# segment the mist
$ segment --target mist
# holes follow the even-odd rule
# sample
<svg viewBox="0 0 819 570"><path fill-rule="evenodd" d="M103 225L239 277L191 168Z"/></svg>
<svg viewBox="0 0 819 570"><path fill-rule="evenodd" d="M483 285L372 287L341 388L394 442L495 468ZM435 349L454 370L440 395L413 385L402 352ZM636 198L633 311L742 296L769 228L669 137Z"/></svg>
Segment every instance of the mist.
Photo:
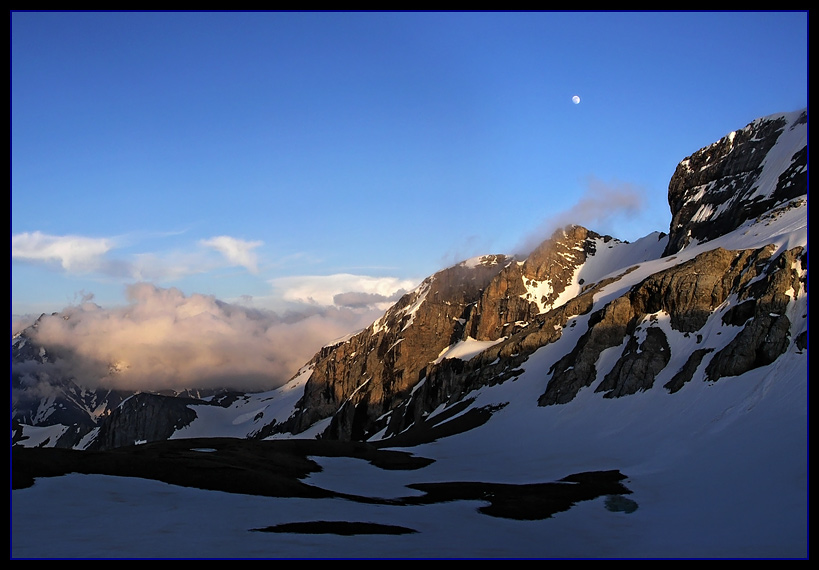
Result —
<svg viewBox="0 0 819 570"><path fill-rule="evenodd" d="M604 234L612 232L614 223L638 216L646 206L645 192L640 188L629 183L607 183L595 178L590 178L583 194L575 204L569 208L549 216L534 230L527 235L515 249L515 254L525 256L530 253L557 230L568 225L580 225L598 233ZM620 238L616 234L611 237Z"/></svg>
<svg viewBox="0 0 819 570"><path fill-rule="evenodd" d="M247 391L260 391L273 389L285 383L323 346L340 337L367 326L383 312L362 305L311 307L281 315L272 311L223 302L210 295L194 294L187 296L175 288L161 288L148 283L139 283L126 287L127 305L105 309L88 300L56 314L43 316L28 333L36 344L46 347L56 362L39 365L41 372L73 378L76 383L89 388L144 390L224 388ZM32 372L32 362L13 366L16 373Z"/></svg>

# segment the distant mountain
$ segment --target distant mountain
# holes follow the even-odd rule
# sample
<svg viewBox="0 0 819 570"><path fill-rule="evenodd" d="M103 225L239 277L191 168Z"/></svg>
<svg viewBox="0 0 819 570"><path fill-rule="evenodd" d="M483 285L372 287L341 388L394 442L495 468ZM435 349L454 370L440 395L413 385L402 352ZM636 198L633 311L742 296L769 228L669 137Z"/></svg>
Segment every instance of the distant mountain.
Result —
<svg viewBox="0 0 819 570"><path fill-rule="evenodd" d="M532 369L534 359L543 376L534 401L539 406L570 405L582 390L591 390L601 398L620 398L651 390L674 394L690 383L711 383L771 365L781 358L807 358L807 112L801 111L762 118L681 160L668 186L672 220L668 233L653 233L631 244L578 226L564 227L524 258L495 254L470 259L428 277L365 330L321 349L286 386L266 393L180 394L132 394L84 390L81 379L56 377L48 365L50 347L35 346L28 329L12 339L13 439L16 445L103 448L179 437L218 436L248 438L317 437L342 440L419 442L439 435L448 416L467 416L457 431L485 422L498 407L476 405L474 396L481 388L515 380ZM538 356L548 346L549 363Z"/></svg>

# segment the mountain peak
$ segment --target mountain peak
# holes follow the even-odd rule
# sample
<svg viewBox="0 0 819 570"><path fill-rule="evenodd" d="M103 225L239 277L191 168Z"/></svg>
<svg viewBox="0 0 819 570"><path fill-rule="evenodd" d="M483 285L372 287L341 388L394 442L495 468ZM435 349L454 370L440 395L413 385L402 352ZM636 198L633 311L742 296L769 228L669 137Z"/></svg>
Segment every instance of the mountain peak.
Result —
<svg viewBox="0 0 819 570"><path fill-rule="evenodd" d="M742 129L730 133L714 143L694 153L680 162L669 184L668 197L672 218L665 255L674 254L692 243L701 243L726 234L746 221L754 218L790 200L807 194L807 110L777 114L755 120Z"/></svg>

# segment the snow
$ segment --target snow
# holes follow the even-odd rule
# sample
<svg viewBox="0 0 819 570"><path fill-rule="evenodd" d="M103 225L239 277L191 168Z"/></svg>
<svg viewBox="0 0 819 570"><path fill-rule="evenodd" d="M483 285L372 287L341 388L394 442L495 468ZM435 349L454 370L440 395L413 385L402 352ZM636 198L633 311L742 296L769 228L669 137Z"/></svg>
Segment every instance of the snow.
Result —
<svg viewBox="0 0 819 570"><path fill-rule="evenodd" d="M50 442L53 445L65 432L68 429L66 425L59 424L47 426L25 426L24 434L28 438L26 441L28 447L35 447L44 446L48 447Z"/></svg>
<svg viewBox="0 0 819 570"><path fill-rule="evenodd" d="M470 258L460 263L464 267L472 269L476 268L480 266L485 266L498 265L497 256L491 255L483 255Z"/></svg>
<svg viewBox="0 0 819 570"><path fill-rule="evenodd" d="M230 437L245 438L257 431L261 426L272 421L283 422L290 416L299 398L303 395L304 387L312 371L312 367L306 366L301 369L290 382L275 390L267 392L247 395L226 408L210 405L189 405L196 412L197 418L187 426L175 432L170 439L182 439L208 437Z"/></svg>
<svg viewBox="0 0 819 570"><path fill-rule="evenodd" d="M523 280L527 293L520 296L525 299L531 300L537 304L539 313L544 313L550 310L553 306L558 306L563 303L557 300L552 304L546 304L542 301L544 297L548 298L553 292L552 282L549 280L539 281L524 278ZM575 283L569 284L562 294L567 294L571 297L576 296L574 290L576 287L576 279ZM574 294L569 293L570 290Z"/></svg>
<svg viewBox="0 0 819 570"><path fill-rule="evenodd" d="M453 359L468 360L475 356L484 350L507 339L505 337L492 341L479 341L471 337L467 337L467 339L459 341L442 350L438 357L434 362L436 365L445 359Z"/></svg>

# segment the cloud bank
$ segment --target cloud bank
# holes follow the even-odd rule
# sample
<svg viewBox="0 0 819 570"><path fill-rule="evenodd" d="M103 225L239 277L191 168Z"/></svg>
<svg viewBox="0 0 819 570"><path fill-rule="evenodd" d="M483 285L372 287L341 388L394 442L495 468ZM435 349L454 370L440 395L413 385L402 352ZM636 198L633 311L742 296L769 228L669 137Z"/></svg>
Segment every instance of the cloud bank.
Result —
<svg viewBox="0 0 819 570"><path fill-rule="evenodd" d="M41 365L30 378L72 378L82 386L138 390L225 388L251 391L272 389L288 381L322 346L371 324L399 297L418 283L410 280L343 273L286 277L270 280L271 294L263 297L240 297L237 303L224 302L208 294L185 294L178 288L163 288L155 284L225 267L241 267L254 274L259 272L259 259L255 251L264 243L223 235L197 241L195 248L170 252L126 254L119 239L51 235L33 231L12 236L12 261L42 264L58 272L120 279L126 286L126 305L104 308L92 302L93 295L85 295L55 315L40 317L36 329L29 329L35 342L57 357L57 362ZM15 367L15 371L25 375L35 362Z"/></svg>
<svg viewBox="0 0 819 570"><path fill-rule="evenodd" d="M301 312L284 315L220 301L213 296L197 294L187 296L175 288L161 288L145 282L127 287L127 305L106 310L90 302L70 307L59 314L42 317L32 335L33 341L45 347L58 358L51 373L73 377L80 385L113 389L143 390L225 388L252 391L268 390L282 385L324 345L340 337L369 325L378 315L372 311L333 307L315 307Z"/></svg>

